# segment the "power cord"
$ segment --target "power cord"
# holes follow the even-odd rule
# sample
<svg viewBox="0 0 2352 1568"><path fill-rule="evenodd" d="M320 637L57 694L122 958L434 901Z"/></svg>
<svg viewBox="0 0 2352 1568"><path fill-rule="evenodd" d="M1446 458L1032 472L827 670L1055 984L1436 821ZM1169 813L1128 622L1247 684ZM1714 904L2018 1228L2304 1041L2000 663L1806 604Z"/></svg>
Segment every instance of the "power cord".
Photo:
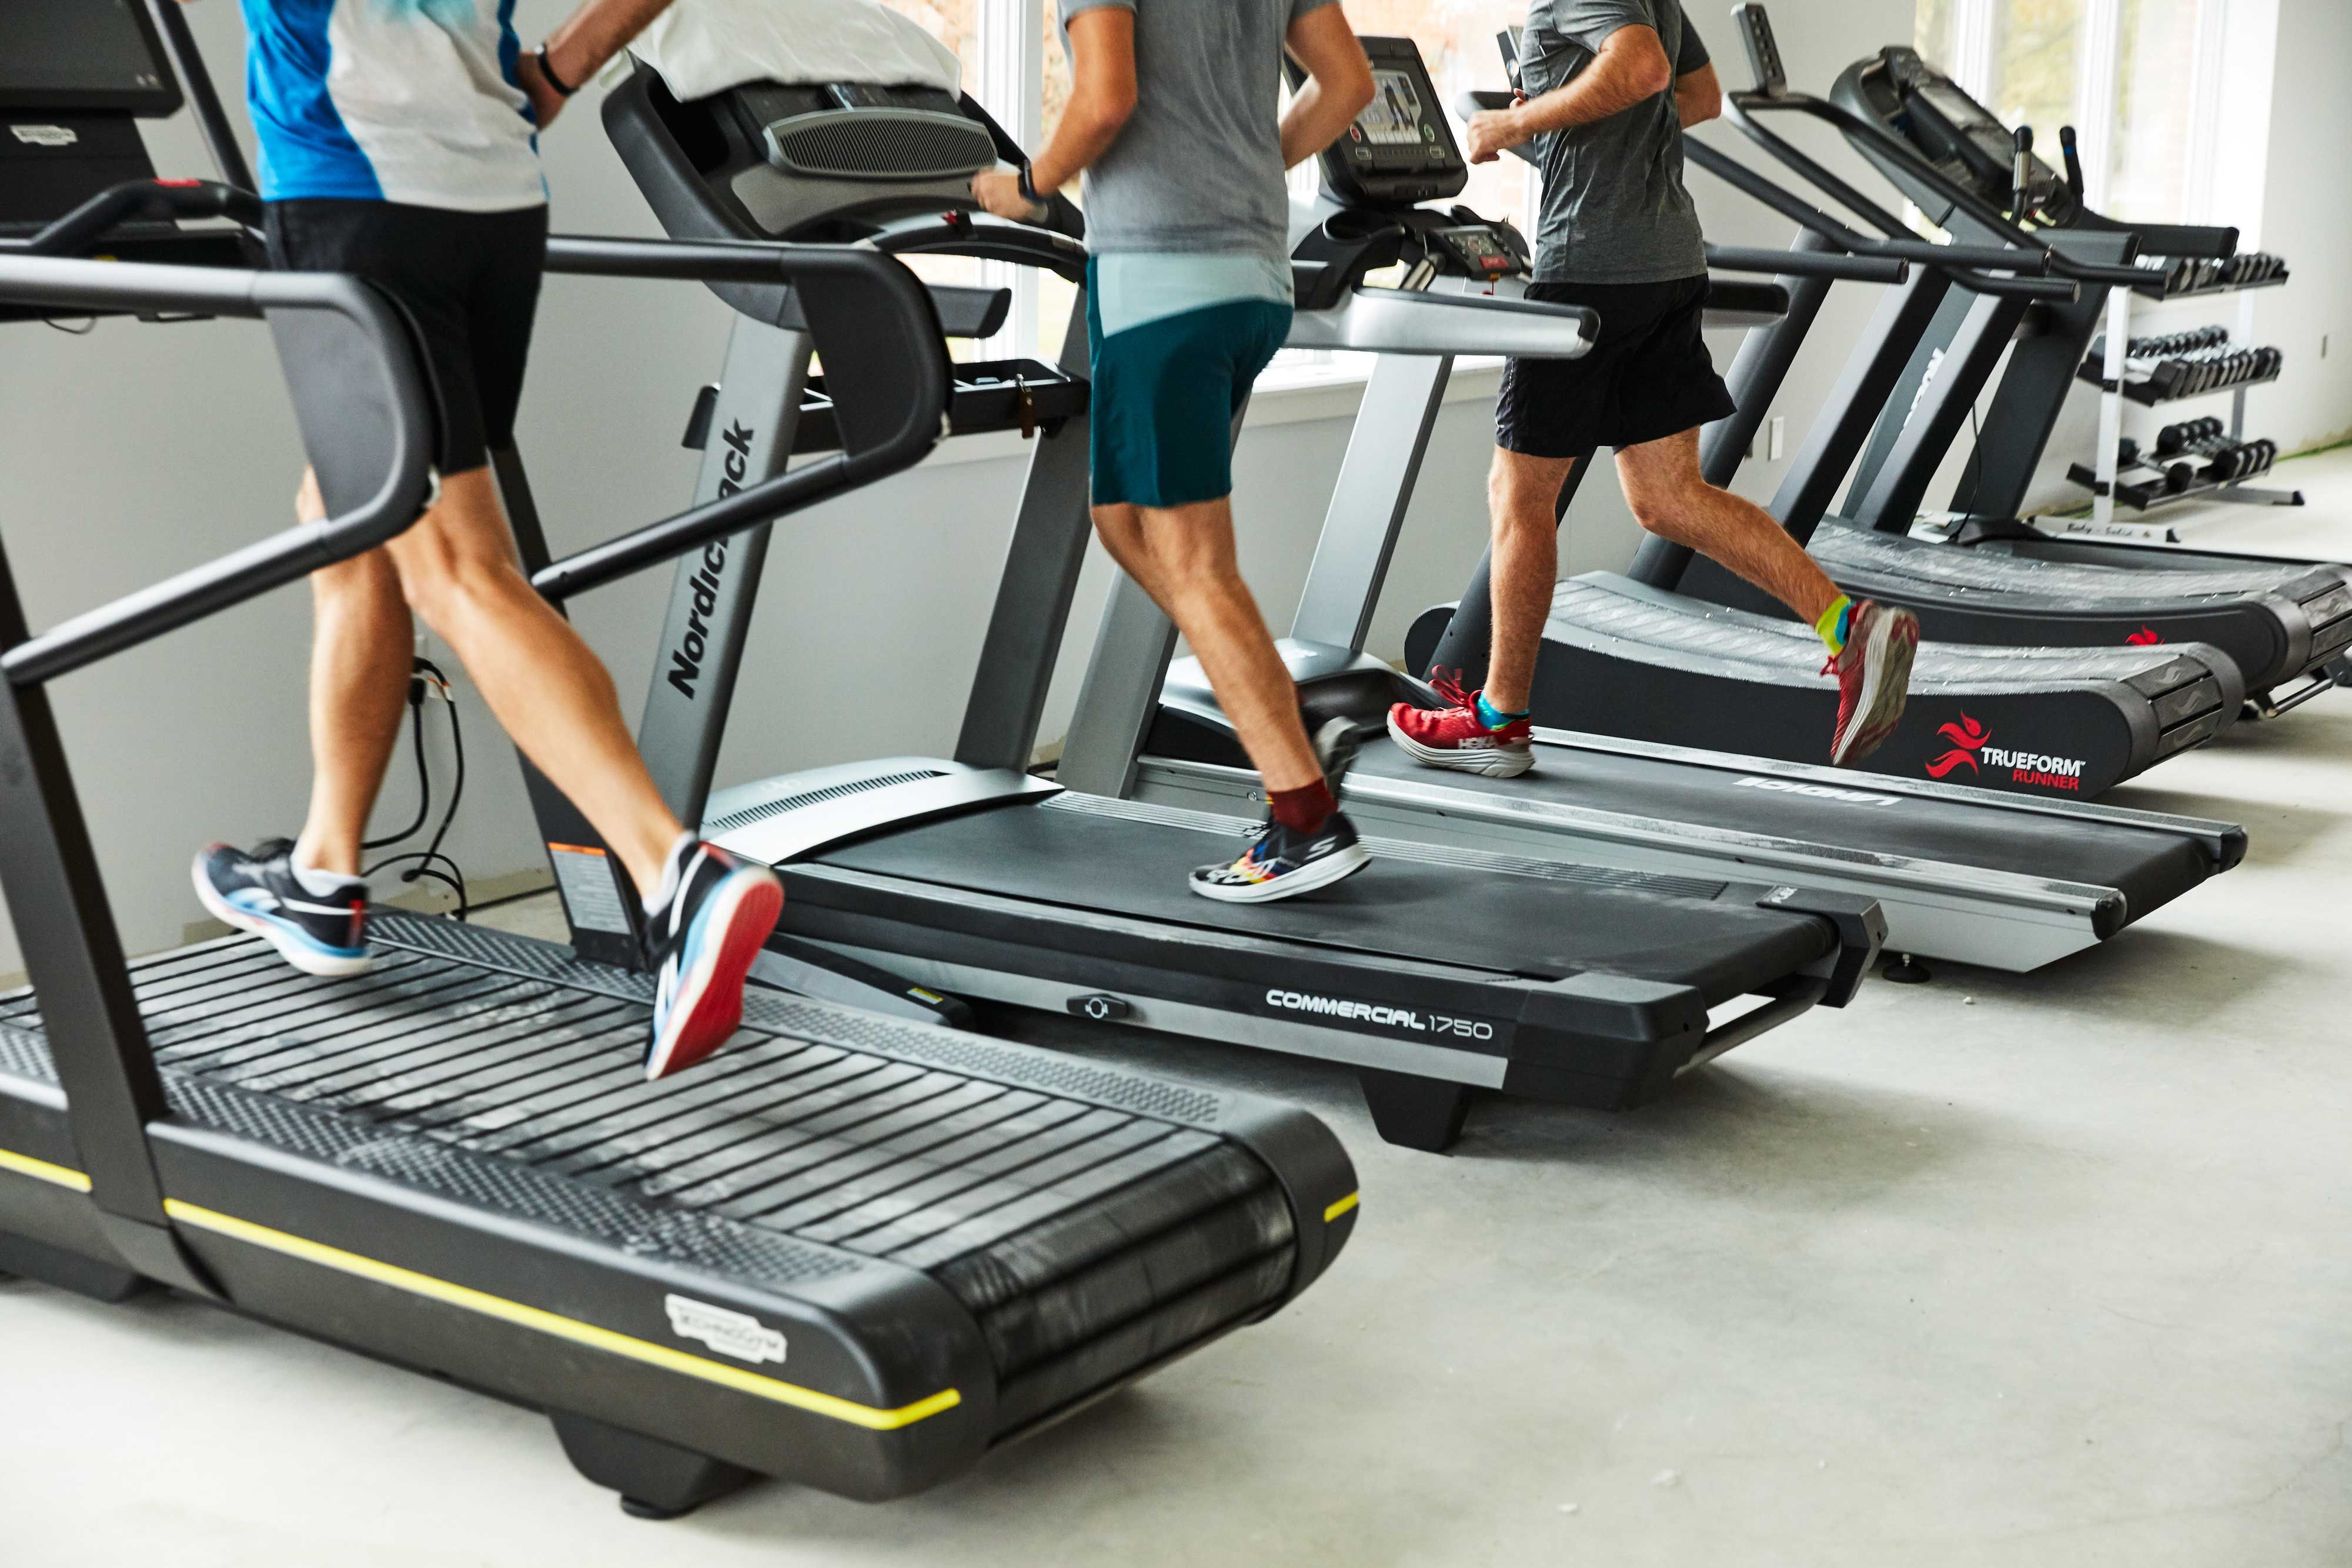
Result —
<svg viewBox="0 0 2352 1568"><path fill-rule="evenodd" d="M394 866L407 866L398 879L408 886L425 880L446 887L458 902L453 916L461 922L469 919L470 906L463 868L441 850L463 798L467 777L467 765L458 706L447 677L434 663L420 657L415 661L408 698L411 713L412 752L418 779L419 801L415 820L399 832L363 843L367 851L392 847L421 833L432 814L432 785L425 752L424 710L428 698L437 695L447 708L456 769L449 797L433 837L424 850L392 855L363 868L366 878Z"/></svg>

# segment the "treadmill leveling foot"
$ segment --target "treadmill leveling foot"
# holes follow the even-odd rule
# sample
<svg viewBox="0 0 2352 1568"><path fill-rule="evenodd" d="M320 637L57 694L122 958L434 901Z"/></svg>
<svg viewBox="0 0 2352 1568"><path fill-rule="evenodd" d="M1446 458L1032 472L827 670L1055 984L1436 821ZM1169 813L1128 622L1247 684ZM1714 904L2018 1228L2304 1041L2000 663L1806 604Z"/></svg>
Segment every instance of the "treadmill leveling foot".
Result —
<svg viewBox="0 0 2352 1568"><path fill-rule="evenodd" d="M1372 1068L1359 1069L1360 1082L1376 1129L1386 1143L1425 1152L1444 1153L1460 1137L1474 1092L1470 1085Z"/></svg>
<svg viewBox="0 0 2352 1568"><path fill-rule="evenodd" d="M750 1470L667 1442L569 1412L551 1411L549 1415L568 1458L583 1477L619 1493L622 1511L635 1518L661 1521L677 1518L746 1484L752 1477Z"/></svg>
<svg viewBox="0 0 2352 1568"><path fill-rule="evenodd" d="M1906 953L1888 962L1882 971L1882 977L1889 982L1901 985L1919 985L1930 982L1933 978L1933 972L1912 955Z"/></svg>

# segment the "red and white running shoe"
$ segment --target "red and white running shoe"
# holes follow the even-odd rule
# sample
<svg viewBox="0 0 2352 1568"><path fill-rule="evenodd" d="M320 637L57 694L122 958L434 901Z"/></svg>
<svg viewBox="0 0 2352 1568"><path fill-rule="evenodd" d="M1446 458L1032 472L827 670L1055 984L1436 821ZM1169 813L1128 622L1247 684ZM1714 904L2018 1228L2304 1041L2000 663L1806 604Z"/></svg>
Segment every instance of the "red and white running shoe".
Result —
<svg viewBox="0 0 2352 1568"><path fill-rule="evenodd" d="M1832 765L1853 766L1869 756L1893 734L1906 708L1910 674L1921 633L1916 616L1908 611L1864 601L1853 604L1844 649L1824 664L1822 673L1836 674L1841 693L1840 709L1832 738Z"/></svg>
<svg viewBox="0 0 2352 1568"><path fill-rule="evenodd" d="M1524 774L1533 766L1532 725L1525 718L1515 720L1500 730L1489 730L1475 711L1478 694L1465 692L1455 680L1441 675L1432 682L1433 688L1448 707L1426 710L1402 702L1391 706L1386 724L1390 736L1406 755L1426 766L1506 779Z"/></svg>
<svg viewBox="0 0 2352 1568"><path fill-rule="evenodd" d="M651 1043L646 1063L646 1079L655 1081L695 1065L719 1051L740 1026L747 975L782 913L783 891L780 879L766 866L737 858L709 844L682 840L665 883L670 896L648 922L648 936L660 957Z"/></svg>

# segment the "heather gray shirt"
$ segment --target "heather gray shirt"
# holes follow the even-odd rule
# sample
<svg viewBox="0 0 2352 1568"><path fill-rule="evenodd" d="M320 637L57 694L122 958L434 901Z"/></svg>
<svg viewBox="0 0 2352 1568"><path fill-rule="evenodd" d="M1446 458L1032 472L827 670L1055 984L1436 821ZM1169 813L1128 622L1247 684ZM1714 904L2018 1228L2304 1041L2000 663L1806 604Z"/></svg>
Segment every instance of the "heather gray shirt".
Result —
<svg viewBox="0 0 2352 1568"><path fill-rule="evenodd" d="M1682 135L1675 99L1670 89L1603 120L1551 132L1537 140L1545 181L1537 246L1538 280L1601 284L1658 282L1696 277L1706 271L1704 241L1696 208L1684 185ZM1677 78L1706 67L1709 56L1677 0L1532 0L1522 42L1522 87L1531 99L1566 85L1586 68L1610 36L1628 26L1649 26L1658 34Z"/></svg>
<svg viewBox="0 0 2352 1568"><path fill-rule="evenodd" d="M1293 22L1333 0L1061 0L1065 47L1071 17L1112 5L1135 14L1138 100L1135 111L1108 152L1083 176L1089 247L1096 253L1227 253L1287 258L1288 199L1278 131L1284 42Z"/></svg>

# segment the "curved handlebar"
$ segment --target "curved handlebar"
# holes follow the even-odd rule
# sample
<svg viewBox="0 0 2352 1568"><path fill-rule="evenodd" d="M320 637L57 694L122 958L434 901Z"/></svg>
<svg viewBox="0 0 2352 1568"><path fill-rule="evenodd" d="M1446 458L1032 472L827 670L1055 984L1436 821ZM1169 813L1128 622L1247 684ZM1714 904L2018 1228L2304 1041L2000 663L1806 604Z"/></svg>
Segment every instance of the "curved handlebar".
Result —
<svg viewBox="0 0 2352 1568"><path fill-rule="evenodd" d="M257 319L285 313L320 313L341 317L363 339L388 423L391 454L386 474L372 497L350 512L312 524L302 524L71 619L0 655L0 670L16 686L34 685L72 672L382 544L414 524L429 495L434 419L421 364L406 323L389 303L367 286L341 275L263 272L17 256L0 256L0 298L13 303L100 310L183 311Z"/></svg>
<svg viewBox="0 0 2352 1568"><path fill-rule="evenodd" d="M1816 277L1840 280L1900 285L1909 279L1910 263L1897 258L1796 250L1708 246L1706 253L1710 269L1782 277Z"/></svg>
<svg viewBox="0 0 2352 1568"><path fill-rule="evenodd" d="M259 198L247 191L216 182L191 180L142 180L121 183L102 191L25 240L6 243L5 249L18 254L45 256L69 256L80 254L125 221L226 216L249 228L259 225L264 212Z"/></svg>
<svg viewBox="0 0 2352 1568"><path fill-rule="evenodd" d="M994 220L982 223L965 212L952 212L940 215L900 222L885 226L867 242L876 249L889 255L926 254L960 256L1003 261L1052 271L1069 281L1084 284L1088 252L1076 237L1057 229ZM1055 199L1069 206L1066 199L1057 195Z"/></svg>

